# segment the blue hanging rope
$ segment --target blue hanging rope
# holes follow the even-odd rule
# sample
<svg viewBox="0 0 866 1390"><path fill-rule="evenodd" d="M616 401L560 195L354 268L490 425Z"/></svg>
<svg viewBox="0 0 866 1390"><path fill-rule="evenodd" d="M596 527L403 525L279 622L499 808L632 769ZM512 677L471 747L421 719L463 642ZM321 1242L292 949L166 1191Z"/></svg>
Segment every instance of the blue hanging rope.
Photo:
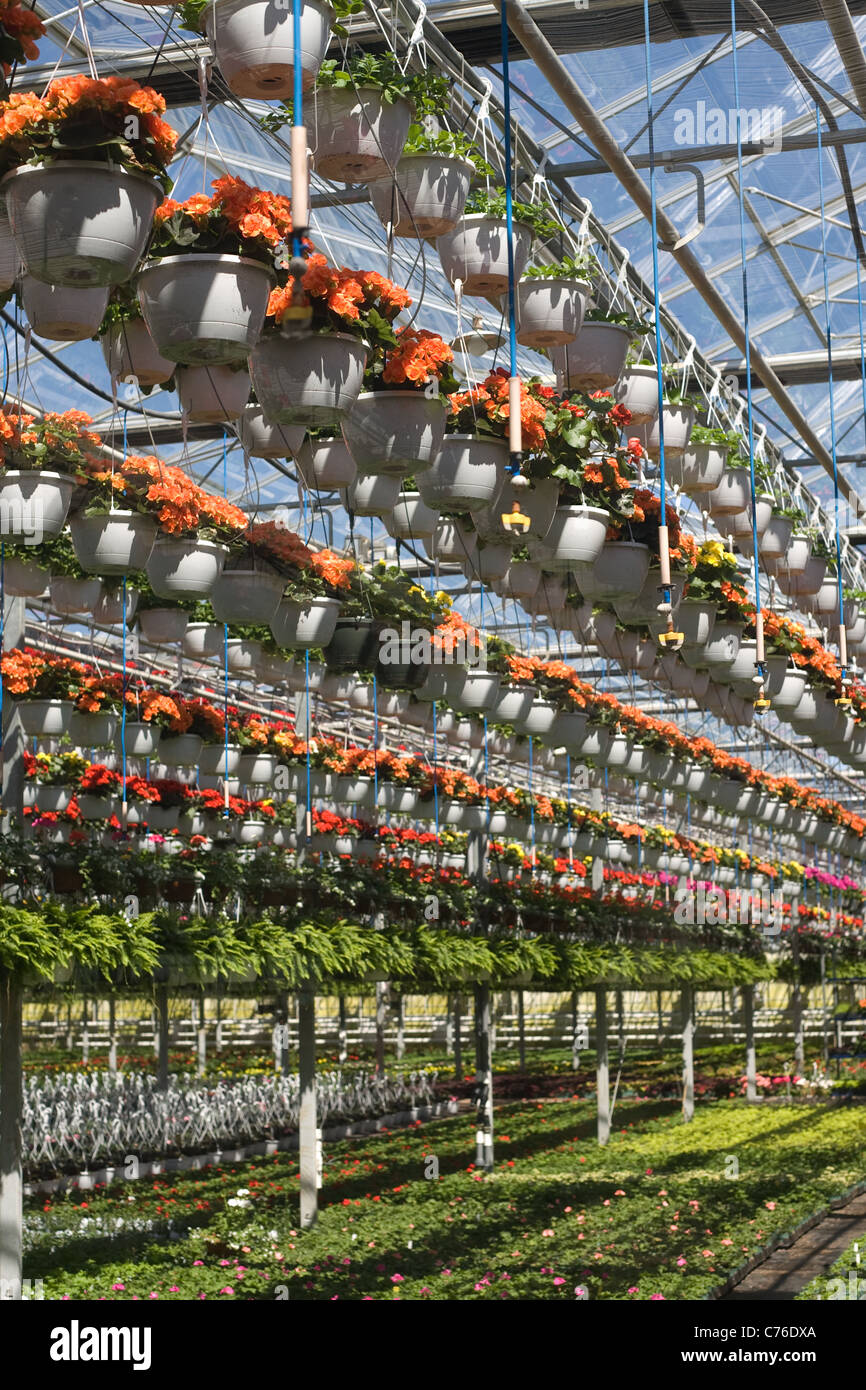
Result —
<svg viewBox="0 0 866 1390"><path fill-rule="evenodd" d="M224 819L228 819L230 815L228 774L229 762L228 754L229 742L229 694L228 635L229 631L228 624L224 622L223 630L224 700L224 766L223 770L224 784ZM223 482L224 498L227 499L227 432L224 425L223 430Z"/></svg>
<svg viewBox="0 0 866 1390"><path fill-rule="evenodd" d="M860 348L861 391L862 395L863 409L864 437L866 435L866 338L864 338L863 301L861 278L860 256L854 255L857 278L857 295L858 323Z"/></svg>
<svg viewBox="0 0 866 1390"><path fill-rule="evenodd" d="M756 627L758 638L756 669L761 682L759 695L762 700L766 667L763 657L763 627L761 609L759 559L757 524L753 405L752 390L750 341L750 323L743 181L742 137L737 46L736 11L736 0L731 0L731 37L735 104L737 115L736 125L738 202L745 347L745 363L751 510L752 517L753 576L755 593Z"/></svg>
<svg viewBox="0 0 866 1390"><path fill-rule="evenodd" d="M652 255L658 407L660 519L660 525L665 526L666 506L666 478L664 432L664 381L662 367L662 347L660 313L660 280L658 248L653 96L650 33L649 0L643 0L647 123L651 205L651 245ZM671 588L669 584L662 586L662 602L668 606L671 602Z"/></svg>
<svg viewBox="0 0 866 1390"><path fill-rule="evenodd" d="M512 381L517 377L516 301L514 256L512 187L513 165L511 127L510 76L509 50L508 0L502 0L500 30L503 91L504 145L504 169L506 208L506 226L508 281L509 376ZM509 470L513 478L520 473L522 462L522 452L509 452Z"/></svg>
<svg viewBox="0 0 866 1390"><path fill-rule="evenodd" d="M846 678L846 655L844 633L844 605L839 517L839 491L831 331L831 312L826 235L825 202L823 171L823 157L820 108L816 105L817 144L823 276L828 374L829 412L833 474L835 543L836 549L838 607L841 679L844 693ZM862 307L858 288L858 309L860 324L862 358ZM855 254L859 286L859 261Z"/></svg>

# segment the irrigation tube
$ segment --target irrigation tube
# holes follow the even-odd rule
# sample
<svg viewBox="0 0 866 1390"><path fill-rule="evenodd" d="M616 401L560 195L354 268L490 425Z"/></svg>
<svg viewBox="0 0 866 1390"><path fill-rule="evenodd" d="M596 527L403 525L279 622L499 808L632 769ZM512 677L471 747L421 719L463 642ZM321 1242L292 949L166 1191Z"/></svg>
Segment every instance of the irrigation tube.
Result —
<svg viewBox="0 0 866 1390"><path fill-rule="evenodd" d="M520 0L508 0L508 26L539 71L594 145L610 170L617 178L645 218L651 219L651 201L648 187L533 20ZM817 461L832 478L832 459L824 444L789 395L778 376L760 350L751 345L751 359L756 373ZM746 339L742 323L708 278L696 256L688 245L670 252L738 349L745 355ZM657 211L658 230L663 241L672 244L679 240L681 233L662 208ZM861 497L843 478L839 485L843 496L860 515L862 507ZM501 14L504 0L489 0Z"/></svg>

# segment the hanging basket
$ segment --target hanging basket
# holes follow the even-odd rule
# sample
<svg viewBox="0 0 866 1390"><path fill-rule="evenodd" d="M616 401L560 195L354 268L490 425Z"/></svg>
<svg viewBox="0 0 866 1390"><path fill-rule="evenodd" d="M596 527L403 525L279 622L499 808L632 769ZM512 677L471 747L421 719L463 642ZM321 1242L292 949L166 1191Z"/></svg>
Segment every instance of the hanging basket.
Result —
<svg viewBox="0 0 866 1390"><path fill-rule="evenodd" d="M389 174L369 182L370 200L384 227L392 226L393 235L421 240L438 237L452 231L462 214L475 170L474 165L467 161L430 152L402 155L397 164L395 175Z"/></svg>
<svg viewBox="0 0 866 1390"><path fill-rule="evenodd" d="M495 706L500 686L500 678L498 674L480 670L455 668L453 682L449 674L447 690L449 700L458 711L468 713L487 712Z"/></svg>
<svg viewBox="0 0 866 1390"><path fill-rule="evenodd" d="M44 594L49 580L49 570L36 562L9 556L4 559L3 573L5 593L11 597L39 597ZM0 482L0 499L2 498L2 482ZM0 500L0 507L5 504ZM4 475L0 474L0 480Z"/></svg>
<svg viewBox="0 0 866 1390"><path fill-rule="evenodd" d="M20 257L11 232L11 228L6 213L5 198L0 195L0 293L5 294L13 288L19 275Z"/></svg>
<svg viewBox="0 0 866 1390"><path fill-rule="evenodd" d="M477 534L458 518L449 516L439 518L432 540L425 540L424 547L427 554L431 559L462 564L472 560L476 553L478 540Z"/></svg>
<svg viewBox="0 0 866 1390"><path fill-rule="evenodd" d="M178 735L163 735L159 744L159 752L160 762L169 767L194 767L198 765L203 746L203 739L197 734L185 733Z"/></svg>
<svg viewBox="0 0 866 1390"><path fill-rule="evenodd" d="M72 744L81 748L100 748L113 746L118 725L118 716L111 711L88 713L74 709L69 721L68 732Z"/></svg>
<svg viewBox="0 0 866 1390"><path fill-rule="evenodd" d="M375 797L374 782L372 778L352 776L336 776L334 780L333 797L336 802L371 808L375 805Z"/></svg>
<svg viewBox="0 0 866 1390"><path fill-rule="evenodd" d="M309 491L327 491L351 487L357 476L356 465L343 439L331 439L315 440L307 436L295 454L295 462L300 480Z"/></svg>
<svg viewBox="0 0 866 1390"><path fill-rule="evenodd" d="M22 306L30 327L37 336L55 341L78 342L95 336L104 316L108 301L109 289L104 287L80 288L45 283L28 274L23 274L20 283L20 294Z"/></svg>
<svg viewBox="0 0 866 1390"><path fill-rule="evenodd" d="M251 679L262 656L262 643L254 639L229 638L226 644L225 659L228 670L236 675Z"/></svg>
<svg viewBox="0 0 866 1390"><path fill-rule="evenodd" d="M413 115L412 103L403 98L387 103L380 88L364 85L318 89L308 123L308 139L312 148L313 168L322 178L339 183L365 183L387 176L396 166L405 145Z"/></svg>
<svg viewBox="0 0 866 1390"><path fill-rule="evenodd" d="M497 297L507 292L509 277L509 239L506 220L482 213L463 216L451 231L437 238L436 245L443 271L451 284L461 281L463 295ZM514 221L512 240L514 277L518 281L529 260L534 236L533 229L527 224Z"/></svg>
<svg viewBox="0 0 866 1390"><path fill-rule="evenodd" d="M413 542L422 539L432 539L439 516L439 509L427 506L419 492L400 492L389 517L385 518L386 528L392 537Z"/></svg>
<svg viewBox="0 0 866 1390"><path fill-rule="evenodd" d="M416 790L393 783L380 783L378 790L377 803L378 808L385 810L392 814L417 815L419 807L419 795Z"/></svg>
<svg viewBox="0 0 866 1390"><path fill-rule="evenodd" d="M14 708L18 714L23 733L29 737L60 737L68 732L74 707L71 701L62 700L24 699L14 701Z"/></svg>
<svg viewBox="0 0 866 1390"><path fill-rule="evenodd" d="M525 346L542 349L574 342L581 329L587 300L592 292L592 286L587 282L576 279L554 278L549 280L534 278L520 281L515 288L518 328L516 341Z"/></svg>
<svg viewBox="0 0 866 1390"><path fill-rule="evenodd" d="M110 797L89 793L78 793L76 798L80 814L85 821L99 821L106 820L113 814L113 802Z"/></svg>
<svg viewBox="0 0 866 1390"><path fill-rule="evenodd" d="M508 461L508 446L505 440L478 437L466 434L452 434L445 437L440 454L429 469L421 473L418 479L418 487L424 501L429 507L449 511L461 510L468 511L492 502L503 482Z"/></svg>
<svg viewBox="0 0 866 1390"><path fill-rule="evenodd" d="M150 758L154 756L159 745L162 731L161 727L150 722L142 721L126 720L125 724L120 731L122 747L127 756L135 757Z"/></svg>
<svg viewBox="0 0 866 1390"><path fill-rule="evenodd" d="M186 656L199 661L203 661L224 656L224 628L214 623L204 622L193 622L188 624L183 636L183 651Z"/></svg>
<svg viewBox="0 0 866 1390"><path fill-rule="evenodd" d="M135 381L142 387L150 387L167 382L175 370L175 364L159 353L142 318L133 318L110 324L100 340L103 354L109 374L113 381Z"/></svg>
<svg viewBox="0 0 866 1390"><path fill-rule="evenodd" d="M581 592L586 599L596 602L616 597L627 597L637 595L642 589L649 571L650 557L649 547L643 543L617 540L604 542L594 561L577 563L574 568L575 580Z"/></svg>
<svg viewBox="0 0 866 1390"><path fill-rule="evenodd" d="M327 646L333 636L341 608L340 600L321 595L303 602L282 598L270 620L271 631L279 647L290 649L306 649Z"/></svg>
<svg viewBox="0 0 866 1390"><path fill-rule="evenodd" d="M419 390L395 390L390 391L362 392L342 420L342 431L345 442L360 472L404 475L409 472L417 474L427 469L438 457L443 444L448 405L438 394L431 399Z"/></svg>
<svg viewBox="0 0 866 1390"><path fill-rule="evenodd" d="M551 526L543 542L537 542L529 546L531 556L540 559L543 566L558 570L567 570L579 563L594 563L604 544L607 528L610 523L610 514L603 509L584 505L557 506Z"/></svg>
<svg viewBox="0 0 866 1390"><path fill-rule="evenodd" d="M159 352L174 363L224 365L245 360L262 333L268 300L274 278L272 270L255 260L234 255L192 254L171 256L148 262L137 277L137 288L144 321Z"/></svg>
<svg viewBox="0 0 866 1390"><path fill-rule="evenodd" d="M353 406L361 391L368 350L361 340L345 333L305 333L289 337L271 332L256 345L250 357L250 367L256 395L268 419L279 424L301 424L309 428L337 425Z"/></svg>
<svg viewBox="0 0 866 1390"><path fill-rule="evenodd" d="M362 517L385 517L391 513L400 491L400 477L382 474L380 475L361 475L341 494L345 510Z"/></svg>
<svg viewBox="0 0 866 1390"><path fill-rule="evenodd" d="M664 447L667 472L667 460L681 457L686 450L695 421L695 413L694 408L665 404L662 419L664 435ZM659 418L657 414L651 422L634 427L634 434L644 446L649 457L658 460L660 453L660 441ZM629 434L632 434L632 426L629 426Z"/></svg>
<svg viewBox="0 0 866 1390"><path fill-rule="evenodd" d="M372 620L365 618L349 617L341 618L337 617L333 633L324 650L324 658L329 669L354 671L372 660L375 649L375 630Z"/></svg>
<svg viewBox="0 0 866 1390"><path fill-rule="evenodd" d="M641 592L635 598L622 598L614 600L613 605L618 618L625 624L649 623L658 619L658 606L662 599L660 588L660 568L656 565L651 565ZM670 590L672 609L676 611L681 601L684 581L681 577L673 577Z"/></svg>
<svg viewBox="0 0 866 1390"><path fill-rule="evenodd" d="M699 444L689 443L682 453L669 459L666 440L666 480L672 487L679 487L690 496L703 498L708 494L714 494L724 476L729 451L709 444Z"/></svg>
<svg viewBox="0 0 866 1390"><path fill-rule="evenodd" d="M242 755L242 748L229 744L227 748L224 743L205 744L202 749L199 760L200 773L207 776L222 778L236 776Z"/></svg>
<svg viewBox="0 0 866 1390"><path fill-rule="evenodd" d="M275 780L277 769L280 764L280 760L276 755L258 752L242 753L239 762L237 772L240 782L244 785L272 786Z"/></svg>
<svg viewBox="0 0 866 1390"><path fill-rule="evenodd" d="M707 495L706 507L714 518L733 516L746 510L750 504L750 479L748 470L743 468L726 468L718 485L713 492Z"/></svg>
<svg viewBox="0 0 866 1390"><path fill-rule="evenodd" d="M93 612L94 624L112 626L131 621L135 613L139 597L138 591L127 586L125 596L121 587L110 589L105 584Z"/></svg>
<svg viewBox="0 0 866 1390"><path fill-rule="evenodd" d="M149 584L158 597L182 600L209 598L222 572L228 553L227 547L215 541L158 536L145 566Z"/></svg>
<svg viewBox="0 0 866 1390"><path fill-rule="evenodd" d="M216 424L231 423L239 419L247 403L251 386L249 373L245 366L235 368L224 365L207 364L198 366L180 366L177 371L177 389L182 413L191 424Z"/></svg>
<svg viewBox="0 0 866 1390"><path fill-rule="evenodd" d="M67 474L45 470L28 470L0 469L0 511L4 520L3 535L38 541L59 535L66 521L71 500L76 488L75 479ZM7 573L11 563L6 561Z"/></svg>
<svg viewBox="0 0 866 1390"><path fill-rule="evenodd" d="M526 561L512 561L496 587L502 597L521 601L531 599L538 590L541 579L541 571L539 565Z"/></svg>
<svg viewBox="0 0 866 1390"><path fill-rule="evenodd" d="M516 488L509 476L504 474L498 491L489 505L479 512L472 510L473 521L483 540L495 540L511 539L502 524L502 515L511 513L516 502L521 513L530 519L526 534L544 541L553 521L560 496L560 487L557 478L534 479L528 487Z"/></svg>
<svg viewBox="0 0 866 1390"><path fill-rule="evenodd" d="M827 559L809 554L802 568L797 571L780 567L777 581L783 592L792 597L812 596L819 592L824 581L827 569Z"/></svg>
<svg viewBox="0 0 866 1390"><path fill-rule="evenodd" d="M107 575L125 575L132 570L144 570L157 536L156 522L152 517L138 512L114 511L105 514L91 515L79 513L72 517L70 523L70 535L79 564L88 573Z"/></svg>
<svg viewBox="0 0 866 1390"><path fill-rule="evenodd" d="M52 576L48 583L52 607L56 612L64 614L91 613L95 610L103 590L102 582L98 579L79 579L67 576Z"/></svg>
<svg viewBox="0 0 866 1390"><path fill-rule="evenodd" d="M59 160L48 164L22 165L6 175L2 181L12 233L20 255L30 275L47 284L76 287L111 286L129 280L142 255L151 232L154 213L164 194L155 179L98 161Z"/></svg>
<svg viewBox="0 0 866 1390"><path fill-rule="evenodd" d="M286 585L284 577L268 567L258 565L254 568L223 569L211 591L210 602L217 621L223 623L268 624L276 611Z"/></svg>
<svg viewBox="0 0 866 1390"><path fill-rule="evenodd" d="M657 418L659 409L658 373L655 365L635 365L625 370L613 388L613 394L616 402L625 406L631 413L631 421L625 432L630 434L633 427L648 425Z"/></svg>
<svg viewBox="0 0 866 1390"><path fill-rule="evenodd" d="M560 391L577 390L588 393L598 390L607 390L614 387L623 370L631 338L630 331L623 326L601 322L584 322L575 342L551 351L551 359L555 368Z"/></svg>
<svg viewBox="0 0 866 1390"><path fill-rule="evenodd" d="M294 455L304 442L305 430L303 426L281 426L268 420L261 406L252 403L245 406L239 418L238 431L239 439L244 451L252 457L265 458L286 458Z"/></svg>
<svg viewBox="0 0 866 1390"><path fill-rule="evenodd" d="M764 560L781 559L785 554L791 540L794 522L792 518L771 514L770 518L759 537L759 551Z"/></svg>
<svg viewBox="0 0 866 1390"><path fill-rule="evenodd" d="M513 553L511 545L507 543L479 545L475 559L466 566L466 577L471 581L477 578L484 584L502 580L510 566Z"/></svg>
<svg viewBox="0 0 866 1390"><path fill-rule="evenodd" d="M183 609L166 607L142 610L137 617L138 627L144 641L159 646L166 646L181 642L186 632L189 620L188 615Z"/></svg>
<svg viewBox="0 0 866 1390"><path fill-rule="evenodd" d="M236 97L270 100L291 98L293 94L295 56L293 8L290 2L278 7L272 0L212 0L203 11L206 36L224 80ZM313 0L303 0L300 10L299 48L303 91L311 89L328 49L335 14L330 5Z"/></svg>

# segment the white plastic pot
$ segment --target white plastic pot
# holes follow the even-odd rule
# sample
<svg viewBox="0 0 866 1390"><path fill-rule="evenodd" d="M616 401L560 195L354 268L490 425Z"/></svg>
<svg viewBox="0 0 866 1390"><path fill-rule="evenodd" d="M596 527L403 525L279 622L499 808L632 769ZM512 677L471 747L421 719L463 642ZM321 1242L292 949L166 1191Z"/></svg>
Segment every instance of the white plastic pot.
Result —
<svg viewBox="0 0 866 1390"><path fill-rule="evenodd" d="M262 643L255 639L229 638L226 644L225 661L230 673L246 679L251 679L262 656Z"/></svg>
<svg viewBox="0 0 866 1390"><path fill-rule="evenodd" d="M400 492L390 516L385 519L386 528L391 536L403 540L411 541L431 538L439 518L439 510L427 506L418 492Z"/></svg>
<svg viewBox="0 0 866 1390"><path fill-rule="evenodd" d="M716 522L721 533L727 536L731 536L745 553L751 556L753 531L752 526L752 510L750 505L742 512L721 517ZM772 498L764 497L756 497L755 516L755 529L757 533L760 553L761 547L761 539L772 516Z"/></svg>
<svg viewBox="0 0 866 1390"><path fill-rule="evenodd" d="M49 578L49 570L33 561L10 556L5 558L3 571L5 594L14 597L40 597L45 591Z"/></svg>
<svg viewBox="0 0 866 1390"><path fill-rule="evenodd" d="M384 517L392 512L400 492L400 477L382 474L380 475L362 475L357 477L342 494L344 508L358 516L367 517L373 516Z"/></svg>
<svg viewBox="0 0 866 1390"><path fill-rule="evenodd" d="M48 470L30 470L0 469L0 506L3 518L3 534L35 544L58 535L65 524L76 483L72 476Z"/></svg>
<svg viewBox="0 0 866 1390"><path fill-rule="evenodd" d="M154 213L164 193L154 180L116 165L96 161L60 160L51 163L19 166L1 180L13 237L28 273L44 283L79 288L114 285L128 280L138 264L151 232Z"/></svg>
<svg viewBox="0 0 866 1390"><path fill-rule="evenodd" d="M148 758L152 758L155 754L159 744L162 731L160 726L144 721L127 720L122 729L118 723L118 732L122 740L122 746L127 756Z"/></svg>
<svg viewBox="0 0 866 1390"><path fill-rule="evenodd" d="M17 712L23 732L29 737L60 737L68 732L74 707L71 701L55 699L23 699L14 701L14 707Z"/></svg>
<svg viewBox="0 0 866 1390"><path fill-rule="evenodd" d="M770 519L759 537L759 550L762 557L766 560L777 560L784 556L790 543L793 529L793 519L771 514Z"/></svg>
<svg viewBox="0 0 866 1390"><path fill-rule="evenodd" d="M79 564L88 573L112 575L122 575L134 570L144 570L157 535L156 521L151 517L137 512L115 511L104 514L89 516L80 512L70 519L70 535Z"/></svg>
<svg viewBox="0 0 866 1390"><path fill-rule="evenodd" d="M28 274L23 274L20 283L21 302L28 322L36 336L54 341L81 341L95 336L104 316L108 301L109 289L101 286L78 288L62 285L47 284Z"/></svg>
<svg viewBox="0 0 866 1390"><path fill-rule="evenodd" d="M70 614L94 611L102 593L102 582L99 578L82 579L66 576L52 576L48 583L52 608L59 613Z"/></svg>
<svg viewBox="0 0 866 1390"><path fill-rule="evenodd" d="M383 102L381 89L370 86L349 86L345 88L323 88L318 90L306 121L314 168L321 177L334 182L364 183L387 176L396 166L405 145L413 115L412 103L402 98L390 103Z"/></svg>
<svg viewBox="0 0 866 1390"><path fill-rule="evenodd" d="M537 592L541 577L540 567L528 561L512 561L496 588L497 592L504 597L522 601L531 598Z"/></svg>
<svg viewBox="0 0 866 1390"><path fill-rule="evenodd" d="M317 440L306 437L295 453L295 463L300 479L309 491L325 491L349 487L356 481L357 467L343 439Z"/></svg>
<svg viewBox="0 0 866 1390"><path fill-rule="evenodd" d="M604 542L594 561L577 563L574 568L575 580L580 591L585 598L594 602L616 597L637 595L642 589L649 570L650 558L650 548L643 543L617 540Z"/></svg>
<svg viewBox="0 0 866 1390"><path fill-rule="evenodd" d="M728 451L709 444L689 443L682 453L669 459L666 446L666 480L672 487L679 487L691 496L700 497L715 493L724 475Z"/></svg>
<svg viewBox="0 0 866 1390"><path fill-rule="evenodd" d="M245 406L238 420L238 436L243 449L252 457L265 458L285 458L294 455L304 442L305 430L303 426L282 426L268 420L261 406L252 403Z"/></svg>
<svg viewBox="0 0 866 1390"><path fill-rule="evenodd" d="M550 279L533 278L520 281L516 287L517 341L525 346L539 348L564 345L574 341L581 329L587 300L593 289L588 282L577 279L554 278Z"/></svg>
<svg viewBox="0 0 866 1390"><path fill-rule="evenodd" d="M338 424L355 403L361 391L368 350L361 340L345 333L303 334L290 336L270 332L254 348L250 357L250 368L255 392L267 418L279 424L301 424L311 428Z"/></svg>
<svg viewBox="0 0 866 1390"><path fill-rule="evenodd" d="M277 608L286 585L285 577L262 564L253 568L222 570L211 592L210 601L217 622L252 624L269 623Z"/></svg>
<svg viewBox="0 0 866 1390"><path fill-rule="evenodd" d="M604 544L607 528L610 522L610 514L604 509L582 505L557 506L551 526L543 542L537 542L529 547L531 556L535 548L539 548L542 565L553 569L569 569L580 562L592 564L598 556Z"/></svg>
<svg viewBox="0 0 866 1390"><path fill-rule="evenodd" d="M470 668L455 673L454 681L449 676L448 687L448 697L455 707L463 713L491 711L496 702L500 687L500 676L495 673Z"/></svg>
<svg viewBox="0 0 866 1390"><path fill-rule="evenodd" d="M224 81L237 97L270 100L292 97L293 92L295 57L292 3L276 5L272 0L212 0L203 11L206 35ZM329 47L334 13L330 5L314 0L303 0L300 12L300 61L303 91L311 89Z"/></svg>
<svg viewBox="0 0 866 1390"><path fill-rule="evenodd" d="M659 408L658 375L656 366L640 364L626 369L613 387L613 394L616 402L625 406L631 413L631 421L625 432L630 435L633 427L649 424L657 417Z"/></svg>
<svg viewBox="0 0 866 1390"><path fill-rule="evenodd" d="M238 771L243 750L238 746L229 744L227 749L223 742L210 744L205 744L201 751L199 762L200 773L207 776L232 778Z"/></svg>
<svg viewBox="0 0 866 1390"><path fill-rule="evenodd" d="M194 767L198 765L203 747L202 738L198 735L190 733L176 735L163 735L160 740L159 749L160 762L169 767Z"/></svg>
<svg viewBox="0 0 866 1390"><path fill-rule="evenodd" d="M280 647L290 649L305 649L327 646L334 634L341 607L339 600L324 596L311 599L303 603L282 598L270 620L270 627L275 640Z"/></svg>
<svg viewBox="0 0 866 1390"><path fill-rule="evenodd" d="M362 392L343 417L341 426L344 439L360 473L417 474L426 469L437 459L443 444L448 407L446 401L437 395L429 399L422 390Z"/></svg>
<svg viewBox="0 0 866 1390"><path fill-rule="evenodd" d="M467 527L458 517L441 517L437 523L432 540L425 540L424 545L429 558L441 561L463 563L475 556L478 540L477 533Z"/></svg>
<svg viewBox="0 0 866 1390"><path fill-rule="evenodd" d="M193 622L188 624L183 636L183 653L194 660L202 661L224 656L224 628L214 623L204 622Z"/></svg>
<svg viewBox="0 0 866 1390"><path fill-rule="evenodd" d="M827 559L809 554L802 569L796 571L780 568L777 581L783 592L792 597L811 596L818 593L823 583L827 568Z"/></svg>
<svg viewBox="0 0 866 1390"><path fill-rule="evenodd" d="M662 417L666 468L668 458L673 459L683 454L687 447L695 419L694 408L665 404ZM641 442L651 458L658 459L660 454L660 442L661 434L658 414L651 422L628 429L630 438L633 433Z"/></svg>
<svg viewBox="0 0 866 1390"><path fill-rule="evenodd" d="M493 581L500 581L508 571L512 560L513 551L510 543L478 545L476 556L466 576L470 580L477 578L484 584L489 584Z"/></svg>
<svg viewBox="0 0 866 1390"><path fill-rule="evenodd" d="M136 317L111 324L101 338L102 351L110 377L116 381L128 381L134 379L141 387L148 387L167 382L175 370L175 364L159 353L142 318Z"/></svg>
<svg viewBox="0 0 866 1390"><path fill-rule="evenodd" d="M143 317L157 349L166 358L182 364L228 364L245 360L261 335L274 275L268 267L256 260L232 255L190 254L171 256L148 262L137 276L137 288Z"/></svg>
<svg viewBox="0 0 866 1390"><path fill-rule="evenodd" d="M492 501L503 481L508 460L508 441L492 438L482 438L467 434L452 434L445 436L439 456L418 478L418 487L424 502L430 507L448 511L461 510L468 511Z"/></svg>
<svg viewBox="0 0 866 1390"><path fill-rule="evenodd" d="M209 597L221 573L228 554L228 548L221 543L193 538L178 538L160 535L156 540L145 567L150 585L156 595L165 598L188 599Z"/></svg>
<svg viewBox="0 0 866 1390"><path fill-rule="evenodd" d="M650 565L642 591L636 597L614 599L613 604L617 615L625 624L650 623L658 619L658 606L662 598L660 591L660 571L658 565ZM683 578L673 575L671 587L671 596L672 610L676 611L681 601L683 588Z"/></svg>
<svg viewBox="0 0 866 1390"><path fill-rule="evenodd" d="M515 488L511 478L505 475L496 494L488 506L481 509L472 508L472 518L482 540L500 541L509 536L502 524L502 515L511 513L516 502L521 513L529 518L530 523L526 535L543 540L549 531L560 498L560 485L556 478L537 479L529 487Z"/></svg>
<svg viewBox="0 0 866 1390"><path fill-rule="evenodd" d="M462 214L474 172L474 165L467 161L431 152L404 155L399 159L395 173L369 182L370 199L376 212L384 226L392 225L394 236L422 239L435 238L453 230Z"/></svg>
<svg viewBox="0 0 866 1390"><path fill-rule="evenodd" d="M575 341L551 352L551 360L556 371L559 391L576 390L587 392L610 389L615 385L623 370L631 338L630 331L623 326L601 322L584 322Z"/></svg>
<svg viewBox="0 0 866 1390"><path fill-rule="evenodd" d="M443 271L452 285L460 279L464 295L494 297L505 293L508 287L509 266L507 225L505 220L485 214L471 214L461 218L451 231L437 238L436 245ZM518 280L528 263L533 241L533 229L525 223L513 222L513 273Z"/></svg>
<svg viewBox="0 0 866 1390"><path fill-rule="evenodd" d="M254 785L271 786L275 779L277 768L280 764L280 759L274 754L258 752L242 753L239 762L237 772L240 782L245 785Z"/></svg>
<svg viewBox="0 0 866 1390"><path fill-rule="evenodd" d="M707 497L706 506L714 518L732 516L745 511L750 503L750 480L748 470L741 468L726 468L718 485Z"/></svg>
<svg viewBox="0 0 866 1390"><path fill-rule="evenodd" d="M5 293L12 289L19 274L20 257L12 235L11 229L6 212L5 199L0 198L0 293Z"/></svg>
<svg viewBox="0 0 866 1390"><path fill-rule="evenodd" d="M213 424L234 422L241 416L248 399L251 385L249 374L245 366L235 368L225 365L206 364L198 366L180 366L176 378L181 411L192 424Z"/></svg>
<svg viewBox="0 0 866 1390"><path fill-rule="evenodd" d="M778 562L778 573L797 574L802 572L811 556L811 544L809 536L793 535L785 552Z"/></svg>
<svg viewBox="0 0 866 1390"><path fill-rule="evenodd" d="M122 588L110 589L104 586L93 612L93 622L110 626L131 621L136 611L139 595L137 590L127 585L125 595Z"/></svg>

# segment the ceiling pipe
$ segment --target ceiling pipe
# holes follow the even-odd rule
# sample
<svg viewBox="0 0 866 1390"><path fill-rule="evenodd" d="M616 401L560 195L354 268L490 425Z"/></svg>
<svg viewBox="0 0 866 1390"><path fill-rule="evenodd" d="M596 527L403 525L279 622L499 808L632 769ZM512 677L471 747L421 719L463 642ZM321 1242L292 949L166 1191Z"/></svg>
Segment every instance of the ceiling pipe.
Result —
<svg viewBox="0 0 866 1390"><path fill-rule="evenodd" d="M866 59L846 0L821 0L821 8L836 45L862 116L866 119Z"/></svg>
<svg viewBox="0 0 866 1390"><path fill-rule="evenodd" d="M650 222L652 213L650 190L553 49L519 0L508 0L507 15L509 26L522 47L582 129L645 218ZM829 476L833 476L833 458L797 406L760 350L750 343L751 368L799 434L804 444ZM746 338L741 321L709 279L689 246L682 246L670 253L743 355L746 351ZM673 246L682 234L663 209L656 210L659 241ZM839 478L840 493L859 513L861 499L844 477ZM501 15L503 0L490 0Z"/></svg>

